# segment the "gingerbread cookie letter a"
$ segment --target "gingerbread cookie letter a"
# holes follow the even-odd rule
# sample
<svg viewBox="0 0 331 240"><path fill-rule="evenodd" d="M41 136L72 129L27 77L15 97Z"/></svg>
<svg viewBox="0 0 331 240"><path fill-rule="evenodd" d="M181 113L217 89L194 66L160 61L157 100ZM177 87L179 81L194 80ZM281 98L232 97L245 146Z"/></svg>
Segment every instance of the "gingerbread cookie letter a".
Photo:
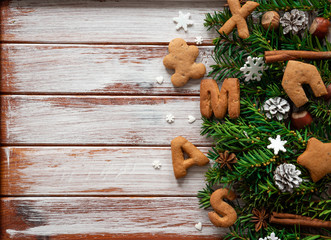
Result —
<svg viewBox="0 0 331 240"><path fill-rule="evenodd" d="M247 16L253 12L255 8L259 6L259 3L251 1L248 1L241 7L239 0L228 0L228 4L231 12L232 13L232 17L223 25L219 31L220 33L224 33L228 35L230 33L231 33L235 26L237 26L239 38L245 39L249 37L249 33L246 21Z"/></svg>
<svg viewBox="0 0 331 240"><path fill-rule="evenodd" d="M211 205L215 211L216 212L209 212L208 215L210 220L215 226L220 227L229 227L233 225L237 219L237 214L236 212L230 205L223 201L223 197L230 200L234 200L236 197L234 193L230 190L223 188L224 189L219 189L212 193L210 200ZM218 215L218 214L222 215L222 217Z"/></svg>
<svg viewBox="0 0 331 240"><path fill-rule="evenodd" d="M184 39L177 38L172 40L169 44L169 54L163 59L163 63L166 68L171 69L175 69L175 73L172 75L171 80L175 87L180 87L185 85L190 78L194 79L198 79L203 77L206 71L204 64L200 63L195 63L196 58L198 57L199 51L196 46L188 46Z"/></svg>
<svg viewBox="0 0 331 240"><path fill-rule="evenodd" d="M309 84L315 96L318 97L325 95L328 93L326 88L318 71L316 67L313 65L292 60L290 60L287 65L283 76L282 85L285 91L290 98L296 106L296 107L300 107L309 101L308 100L305 93L303 87L302 89L302 84Z"/></svg>
<svg viewBox="0 0 331 240"><path fill-rule="evenodd" d="M208 158L199 150L191 143L186 139L183 137L179 136L172 140L171 145L172 156L173 166L175 176L177 179L183 177L187 174L187 168L191 167L193 165L197 165L202 166L208 164L209 162ZM184 158L184 157L183 151L191 158L185 159Z"/></svg>
<svg viewBox="0 0 331 240"><path fill-rule="evenodd" d="M213 115L211 114L214 113L215 117L221 119L223 118L228 110L230 118L234 119L239 117L240 113L240 93L239 80L236 78L229 78L224 80L221 90L220 92L216 81L212 79L205 79L201 81L200 90L200 109L202 116L209 118Z"/></svg>

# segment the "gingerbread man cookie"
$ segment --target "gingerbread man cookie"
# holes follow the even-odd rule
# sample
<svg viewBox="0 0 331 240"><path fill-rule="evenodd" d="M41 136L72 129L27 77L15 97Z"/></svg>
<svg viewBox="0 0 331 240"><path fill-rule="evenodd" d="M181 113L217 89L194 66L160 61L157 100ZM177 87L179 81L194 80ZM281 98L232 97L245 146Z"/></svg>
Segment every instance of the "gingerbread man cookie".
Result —
<svg viewBox="0 0 331 240"><path fill-rule="evenodd" d="M206 72L206 67L201 63L195 63L196 58L198 57L199 51L197 47L192 45L193 46L188 46L184 39L177 38L172 40L169 44L169 54L163 59L163 63L166 68L170 69L174 69L175 71L171 78L172 83L175 87L179 87L183 86L187 83L190 78L194 79L198 79L203 77Z"/></svg>

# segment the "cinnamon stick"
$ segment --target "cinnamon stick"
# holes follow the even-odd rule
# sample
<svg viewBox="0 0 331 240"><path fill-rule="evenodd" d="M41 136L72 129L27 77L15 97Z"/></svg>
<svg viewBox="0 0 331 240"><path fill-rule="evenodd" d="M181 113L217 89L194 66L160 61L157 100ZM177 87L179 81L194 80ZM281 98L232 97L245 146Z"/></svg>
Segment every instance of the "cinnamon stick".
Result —
<svg viewBox="0 0 331 240"><path fill-rule="evenodd" d="M331 228L331 221L325 221L318 219L313 219L309 217L299 215L284 213L279 213L273 212L270 218L270 223L273 223L283 225L299 225L305 227L324 228Z"/></svg>
<svg viewBox="0 0 331 240"><path fill-rule="evenodd" d="M320 60L331 59L331 51L321 52L307 51L287 50L276 50L274 51L265 51L265 62L268 63L272 63L281 61L294 60L299 59L316 60Z"/></svg>

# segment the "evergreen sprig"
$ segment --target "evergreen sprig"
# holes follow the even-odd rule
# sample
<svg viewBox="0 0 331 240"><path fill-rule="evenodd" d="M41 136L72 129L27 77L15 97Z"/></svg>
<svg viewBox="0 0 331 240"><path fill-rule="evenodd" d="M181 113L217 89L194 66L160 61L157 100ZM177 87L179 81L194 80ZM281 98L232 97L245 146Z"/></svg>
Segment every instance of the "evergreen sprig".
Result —
<svg viewBox="0 0 331 240"><path fill-rule="evenodd" d="M256 232L252 221L252 210L264 208L270 213L274 211L302 215L325 220L331 220L331 201L326 189L331 183L331 176L327 175L316 183L312 182L308 170L297 163L297 158L306 150L307 142L312 136L323 142L330 142L331 136L331 103L320 98L316 98L309 87L304 88L309 101L303 108L310 112L314 119L313 123L303 129L296 130L292 128L291 119L279 121L267 118L262 108L263 103L269 98L281 97L292 103L281 85L284 70L286 66L286 62L271 63L263 73L261 81L244 82L240 85L241 97L241 113L239 118L235 119L226 118L222 120L203 118L201 134L214 140L215 145L209 152L207 157L214 162L205 175L206 185L198 194L201 208L210 208L210 196L217 188L226 187L235 190L240 197L240 201L231 202L239 217L234 225L230 229L230 233L226 235L224 239L244 239L257 240L265 237L274 231L279 239L302 239L309 240L330 238L331 233L322 228L318 233L296 227L287 227L279 226L268 223L268 228ZM236 29L229 35L219 33L213 42L215 46L213 57L216 63L211 66L212 70L209 75L219 82L230 77L242 79L244 74L239 70L244 64L248 56L257 57L263 57L265 51L280 50L331 51L331 44L327 39L321 40L312 35L306 30L300 35L294 35L290 33L284 36L282 27L276 30L265 29L250 16L247 19L250 37L246 39L239 38ZM330 18L331 6L328 0L256 0L261 4L255 11L262 12L273 10L278 11L288 11L295 9L312 12L317 12L319 16ZM301 171L302 184L291 192L281 192L275 184L273 177L276 167L283 163L292 163ZM205 26L208 30L213 29L217 31L231 16L230 10L226 7L223 11L206 14ZM316 66L325 84L331 84L331 75L330 60L321 61L304 61ZM228 151L236 154L238 161L233 165L232 170L221 166L216 160L223 151ZM286 152L280 152L277 156L267 147L270 143L269 137L276 138L277 134L287 141L285 145Z"/></svg>

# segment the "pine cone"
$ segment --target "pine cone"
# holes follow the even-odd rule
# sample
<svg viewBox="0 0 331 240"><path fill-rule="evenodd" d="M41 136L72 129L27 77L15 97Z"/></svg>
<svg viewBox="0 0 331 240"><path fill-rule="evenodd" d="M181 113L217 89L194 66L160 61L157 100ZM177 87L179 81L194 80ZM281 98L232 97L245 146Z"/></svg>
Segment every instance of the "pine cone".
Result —
<svg viewBox="0 0 331 240"><path fill-rule="evenodd" d="M290 104L284 99L280 97L274 97L276 98L271 98L266 101L263 106L263 110L265 111L266 117L270 119L275 118L279 121L288 118L289 113L290 109Z"/></svg>
<svg viewBox="0 0 331 240"><path fill-rule="evenodd" d="M296 169L295 165L291 164L287 164L285 163L280 165L279 165L274 172L274 179L275 183L279 189L283 192L293 192L293 189L299 187L302 181L302 180L299 176L301 173L301 171Z"/></svg>
<svg viewBox="0 0 331 240"><path fill-rule="evenodd" d="M294 9L290 11L292 12L286 12L282 18L281 17L280 22L283 28L283 33L286 34L290 32L291 30L292 34L298 34L298 33L306 28L307 28L308 22L308 18L305 13L305 12L297 10L298 9Z"/></svg>

